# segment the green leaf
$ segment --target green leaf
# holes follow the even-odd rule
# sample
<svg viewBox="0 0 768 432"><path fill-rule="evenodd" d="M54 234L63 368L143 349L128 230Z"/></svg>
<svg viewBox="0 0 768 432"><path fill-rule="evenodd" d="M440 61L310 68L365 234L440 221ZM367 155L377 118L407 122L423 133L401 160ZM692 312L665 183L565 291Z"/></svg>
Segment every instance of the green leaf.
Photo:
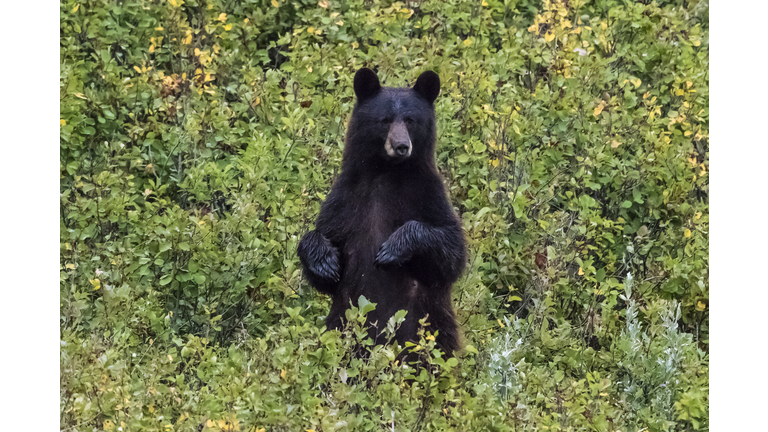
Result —
<svg viewBox="0 0 768 432"><path fill-rule="evenodd" d="M481 217L490 211L491 211L491 208L489 207L484 207L478 212L475 218L479 220Z"/></svg>
<svg viewBox="0 0 768 432"><path fill-rule="evenodd" d="M362 294L358 299L358 307L360 310L361 315L365 315L369 312L375 310L376 304L374 303L369 302Z"/></svg>
<svg viewBox="0 0 768 432"><path fill-rule="evenodd" d="M596 273L595 277L597 282L602 282L604 279L606 275L605 269L601 268Z"/></svg>

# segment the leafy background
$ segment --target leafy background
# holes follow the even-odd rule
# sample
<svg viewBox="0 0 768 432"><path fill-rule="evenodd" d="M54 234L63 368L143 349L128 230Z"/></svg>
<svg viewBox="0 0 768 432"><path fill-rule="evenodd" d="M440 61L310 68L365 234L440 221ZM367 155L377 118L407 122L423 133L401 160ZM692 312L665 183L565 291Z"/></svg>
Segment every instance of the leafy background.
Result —
<svg viewBox="0 0 768 432"><path fill-rule="evenodd" d="M515 430L708 430L709 342L708 222L709 216L709 21L707 1L525 0L438 1L314 0L132 0L114 1L60 2L60 424L62 430L150 431ZM297 241L311 226L340 166L345 126L354 103L352 76L359 67L374 67L386 86L408 86L427 68L440 74L443 90L437 101L439 166L469 239L470 265L454 288L454 301L466 348L456 359L444 360L427 325L417 349L430 368L415 369L394 361L400 346L371 346L362 329L372 303L350 311L344 332L322 331L329 303L303 280L296 252Z"/></svg>

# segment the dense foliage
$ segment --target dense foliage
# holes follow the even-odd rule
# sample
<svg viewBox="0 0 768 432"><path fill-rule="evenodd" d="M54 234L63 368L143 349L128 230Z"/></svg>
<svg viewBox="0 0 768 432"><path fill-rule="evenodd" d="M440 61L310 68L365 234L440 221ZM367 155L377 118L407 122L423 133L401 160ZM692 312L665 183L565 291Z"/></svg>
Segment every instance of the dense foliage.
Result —
<svg viewBox="0 0 768 432"><path fill-rule="evenodd" d="M532 0L419 1L337 0L122 0L65 0L60 3L60 166L61 428L68 430L144 431L539 430L708 430L708 165L708 5L706 1ZM436 70L444 83L436 104L438 131L437 162L466 231L470 249L469 268L454 288L454 302L464 336L464 352L449 361L436 349L428 325L417 348L428 367L414 368L395 361L399 346L371 346L362 327L372 303L350 311L345 332L323 330L329 299L316 293L303 279L296 252L297 241L311 226L340 166L345 127L353 105L352 76L360 66L375 68L386 86L410 86L422 70Z"/></svg>

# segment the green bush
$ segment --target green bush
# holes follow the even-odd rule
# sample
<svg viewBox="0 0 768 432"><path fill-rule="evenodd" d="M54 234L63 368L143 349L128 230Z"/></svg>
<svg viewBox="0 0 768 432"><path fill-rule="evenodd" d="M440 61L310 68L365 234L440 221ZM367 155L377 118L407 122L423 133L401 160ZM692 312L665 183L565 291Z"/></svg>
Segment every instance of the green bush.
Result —
<svg viewBox="0 0 768 432"><path fill-rule="evenodd" d="M60 206L61 429L74 430L641 430L708 430L709 35L707 1L624 2L615 0L343 1L124 0L117 4L91 0L60 3ZM375 68L384 85L406 86L427 68L440 74L443 90L436 103L438 130L437 161L469 238L470 263L454 290L454 303L464 336L464 351L455 359L444 360L427 325L419 345L423 367L404 366L396 356L404 346L373 346L364 333L364 317L373 305L351 310L345 331L323 331L329 301L306 284L296 253L297 242L311 226L340 167L346 125L354 103L351 76L362 66Z"/></svg>

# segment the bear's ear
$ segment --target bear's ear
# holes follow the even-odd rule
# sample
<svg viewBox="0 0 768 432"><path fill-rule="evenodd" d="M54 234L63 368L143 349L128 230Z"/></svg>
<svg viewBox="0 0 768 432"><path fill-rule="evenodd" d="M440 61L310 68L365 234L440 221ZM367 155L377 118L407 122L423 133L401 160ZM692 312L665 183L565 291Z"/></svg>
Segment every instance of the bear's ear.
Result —
<svg viewBox="0 0 768 432"><path fill-rule="evenodd" d="M428 69L419 76L413 88L414 91L430 103L434 102L440 92L440 80L438 74Z"/></svg>
<svg viewBox="0 0 768 432"><path fill-rule="evenodd" d="M355 94L358 100L359 101L363 101L376 95L381 88L377 74L370 69L366 68L361 68L355 73L353 86Z"/></svg>

